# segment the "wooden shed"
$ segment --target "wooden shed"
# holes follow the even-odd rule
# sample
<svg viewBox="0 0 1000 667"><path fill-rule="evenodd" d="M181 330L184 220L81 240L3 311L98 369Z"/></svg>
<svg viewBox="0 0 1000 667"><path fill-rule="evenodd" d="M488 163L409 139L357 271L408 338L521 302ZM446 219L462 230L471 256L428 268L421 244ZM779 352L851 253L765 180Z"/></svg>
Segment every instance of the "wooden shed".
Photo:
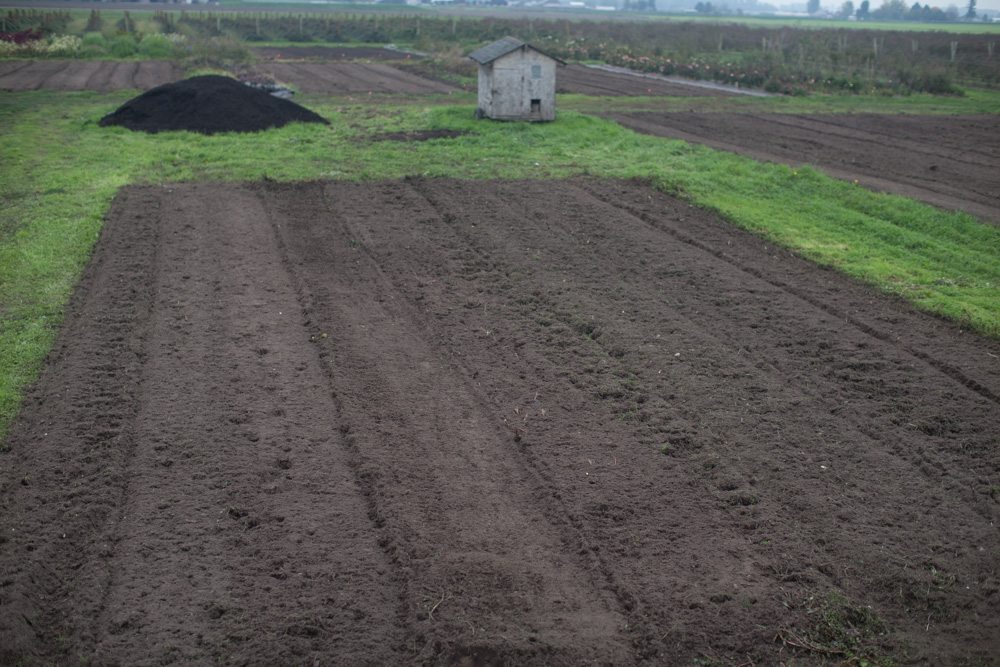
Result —
<svg viewBox="0 0 1000 667"><path fill-rule="evenodd" d="M478 101L477 116L501 120L551 121L555 119L555 86L557 65L565 65L564 61L549 55L514 37L506 37L473 52L468 56L478 64Z"/></svg>

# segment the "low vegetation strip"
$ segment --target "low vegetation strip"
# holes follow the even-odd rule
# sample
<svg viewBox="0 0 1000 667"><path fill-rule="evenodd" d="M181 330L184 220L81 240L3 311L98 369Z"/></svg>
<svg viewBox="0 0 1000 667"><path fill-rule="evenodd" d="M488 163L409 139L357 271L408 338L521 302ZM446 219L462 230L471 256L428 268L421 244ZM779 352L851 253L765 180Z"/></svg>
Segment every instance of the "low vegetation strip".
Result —
<svg viewBox="0 0 1000 667"><path fill-rule="evenodd" d="M948 213L904 198L877 194L811 170L761 164L741 156L632 132L612 122L575 113L563 113L555 124L537 125L475 122L471 106L355 105L306 98L305 104L332 122L330 127L296 124L259 134L203 136L186 133L147 134L97 126L98 119L126 100L128 94L26 92L0 97L0 122L11 130L0 136L0 167L6 176L0 186L6 203L0 224L0 424L5 427L17 409L23 387L34 378L59 323L61 311L99 233L102 218L116 190L124 184L203 180L383 179L414 175L471 178L556 178L579 174L645 179L700 206L719 211L733 223L907 299L920 308L953 319L983 334L1000 338L1000 230L966 215ZM458 137L419 142L371 141L373 134L435 130L462 132Z"/></svg>

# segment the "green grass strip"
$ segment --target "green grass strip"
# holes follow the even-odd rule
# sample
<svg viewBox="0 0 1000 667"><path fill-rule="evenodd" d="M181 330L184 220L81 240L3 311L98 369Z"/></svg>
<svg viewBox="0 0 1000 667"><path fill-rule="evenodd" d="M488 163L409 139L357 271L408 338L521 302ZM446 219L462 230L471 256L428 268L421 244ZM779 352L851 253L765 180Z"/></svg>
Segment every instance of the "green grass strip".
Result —
<svg viewBox="0 0 1000 667"><path fill-rule="evenodd" d="M0 95L0 195L5 203L0 216L0 438L16 412L24 388L34 380L57 331L66 302L98 236L104 215L116 190L124 184L196 180L381 179L415 175L467 178L555 178L581 174L609 177L643 177L706 208L717 210L733 223L907 299L921 309L953 319L983 334L1000 338L1000 229L900 197L877 194L808 169L796 170L680 142L638 134L602 119L564 110L552 124L497 123L473 120L470 105L365 103L315 97L302 101L332 121L331 127L299 124L263 133L207 136L188 133L147 134L97 126L97 120L130 96L118 94L32 92ZM451 128L468 132L459 138L408 143L372 140L379 132Z"/></svg>

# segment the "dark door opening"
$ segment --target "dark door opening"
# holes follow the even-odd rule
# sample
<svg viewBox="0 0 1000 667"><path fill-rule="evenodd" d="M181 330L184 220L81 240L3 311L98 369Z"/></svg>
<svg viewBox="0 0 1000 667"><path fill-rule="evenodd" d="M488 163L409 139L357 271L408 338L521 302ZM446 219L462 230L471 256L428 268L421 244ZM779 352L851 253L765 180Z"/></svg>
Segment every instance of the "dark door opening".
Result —
<svg viewBox="0 0 1000 667"><path fill-rule="evenodd" d="M530 112L533 114L541 114L541 99L530 99Z"/></svg>

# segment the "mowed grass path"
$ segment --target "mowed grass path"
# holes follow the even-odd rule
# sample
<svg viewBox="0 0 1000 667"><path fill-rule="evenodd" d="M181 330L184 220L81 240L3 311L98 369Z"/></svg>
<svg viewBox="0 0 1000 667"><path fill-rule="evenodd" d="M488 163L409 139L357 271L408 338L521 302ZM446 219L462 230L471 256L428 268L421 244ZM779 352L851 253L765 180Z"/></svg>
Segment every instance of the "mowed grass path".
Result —
<svg viewBox="0 0 1000 667"><path fill-rule="evenodd" d="M986 335L1000 337L1000 230L965 215L947 213L900 197L877 194L808 169L795 170L676 141L636 134L608 121L573 112L562 112L557 122L541 125L473 121L471 106L434 104L409 105L310 98L300 100L330 120L331 126L299 124L262 133L207 136L188 133L147 134L97 126L98 119L128 98L130 94L56 93L0 94L0 197L4 203L0 216L0 439L15 414L24 388L35 378L61 321L63 308L99 234L103 217L117 189L126 184L195 180L387 179L415 175L467 178L555 178L581 174L615 177L642 177L701 206L716 210L735 224L910 300L919 308L951 318ZM469 133L454 139L410 143L372 140L379 132L451 128Z"/></svg>

